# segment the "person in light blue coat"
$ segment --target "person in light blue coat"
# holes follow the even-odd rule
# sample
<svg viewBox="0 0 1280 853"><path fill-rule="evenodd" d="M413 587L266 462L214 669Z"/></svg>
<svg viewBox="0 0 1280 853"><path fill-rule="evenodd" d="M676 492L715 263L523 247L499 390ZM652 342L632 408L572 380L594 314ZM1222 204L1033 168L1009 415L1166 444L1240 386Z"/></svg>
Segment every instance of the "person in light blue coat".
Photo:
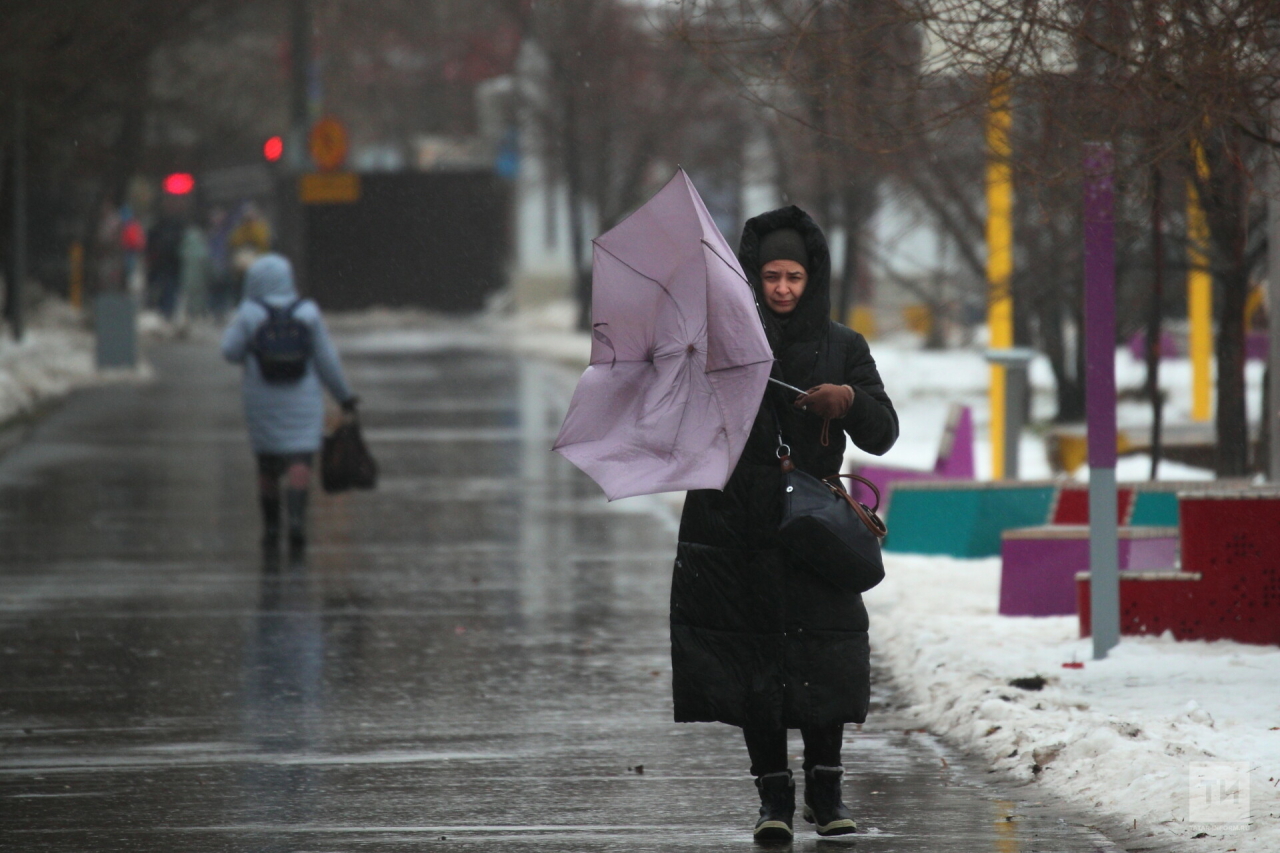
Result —
<svg viewBox="0 0 1280 853"><path fill-rule="evenodd" d="M337 352L328 334L319 308L314 301L298 299L291 263L280 254L269 253L256 260L246 271L244 298L222 337L221 350L227 361L243 365L243 401L251 446L257 457L259 489L264 528L263 545L267 550L278 548L281 530L280 477L286 477L285 503L288 513L288 534L290 549L297 554L306 546L306 507L313 459L322 442L324 411L323 389L327 389L348 416L355 413L357 401L345 378ZM292 308L291 316L310 330L311 348L302 377L293 381L267 381L254 350L255 334L270 317L266 304L282 310Z"/></svg>

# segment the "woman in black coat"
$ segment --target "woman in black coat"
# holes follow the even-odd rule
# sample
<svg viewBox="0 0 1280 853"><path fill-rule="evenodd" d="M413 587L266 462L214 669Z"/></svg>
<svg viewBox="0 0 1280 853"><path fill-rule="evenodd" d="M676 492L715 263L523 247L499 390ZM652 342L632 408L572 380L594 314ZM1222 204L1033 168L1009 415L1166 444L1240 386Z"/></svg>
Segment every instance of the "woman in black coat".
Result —
<svg viewBox="0 0 1280 853"><path fill-rule="evenodd" d="M787 760L787 728L800 728L804 740L805 816L822 836L853 832L856 827L840 797L843 724L864 722L870 699L868 617L859 594L843 591L792 561L779 546L781 472L777 454L779 429L797 467L820 478L841 471L846 433L860 449L879 455L893 446L898 434L897 418L863 336L829 319L830 256L823 233L806 213L793 205L757 216L745 224L738 257L757 295L769 341L776 358L774 376L808 392L801 397L769 385L744 451L724 490L690 490L683 511L672 587L671 624L675 718L678 722L717 721L742 727L761 800L757 839L790 839L795 805L794 784Z"/></svg>

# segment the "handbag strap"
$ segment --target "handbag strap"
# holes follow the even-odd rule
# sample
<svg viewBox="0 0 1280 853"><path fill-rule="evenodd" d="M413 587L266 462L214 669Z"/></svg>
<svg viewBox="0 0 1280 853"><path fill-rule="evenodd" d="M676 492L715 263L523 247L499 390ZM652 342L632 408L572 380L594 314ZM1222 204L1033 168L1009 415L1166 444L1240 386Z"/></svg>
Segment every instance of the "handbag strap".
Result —
<svg viewBox="0 0 1280 853"><path fill-rule="evenodd" d="M875 504L872 508L873 513L878 511L881 500L881 495L877 486L869 480L857 474L851 473L830 475L835 478L847 478L855 480L869 488L875 497Z"/></svg>
<svg viewBox="0 0 1280 853"><path fill-rule="evenodd" d="M854 512L872 534L880 538L887 536L887 527L877 514L881 498L879 490L872 482L857 474L834 474L822 480L832 491L848 503ZM796 471L796 467L790 456L790 447L783 438L781 424L775 405L771 400L770 409L774 418L777 437L777 455L783 475ZM840 481L841 476L856 480L870 488L875 497L875 507L869 510L851 496Z"/></svg>
<svg viewBox="0 0 1280 853"><path fill-rule="evenodd" d="M824 480L835 493L848 503L855 513L872 534L880 538L887 536L887 527L879 517L874 509L870 510L854 498L843 488L836 478L840 476L848 476L855 477L865 483L866 481L856 475L832 475L834 477Z"/></svg>
<svg viewBox="0 0 1280 853"><path fill-rule="evenodd" d="M776 455L780 461L781 469L784 474L795 470L795 466L790 457L790 447L785 441L782 434L781 421L777 411L775 401L770 397L769 407L775 423L777 443ZM766 388L766 394L769 394L770 389Z"/></svg>

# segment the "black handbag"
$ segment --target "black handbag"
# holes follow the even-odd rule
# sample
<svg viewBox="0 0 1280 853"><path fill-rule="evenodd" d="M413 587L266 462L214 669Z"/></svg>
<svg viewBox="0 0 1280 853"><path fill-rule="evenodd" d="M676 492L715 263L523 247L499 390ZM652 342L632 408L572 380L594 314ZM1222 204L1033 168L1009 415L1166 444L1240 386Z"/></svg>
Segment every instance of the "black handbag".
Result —
<svg viewBox="0 0 1280 853"><path fill-rule="evenodd" d="M791 460L789 446L783 443L779 432L778 456L782 474L782 516L779 531L783 546L800 563L841 590L862 593L874 587L884 579L884 570L880 541L887 533L887 528L876 513L880 500L879 490L869 481L854 474L836 475L821 479L798 469ZM876 497L876 507L869 508L851 497L838 479L842 476L852 478L868 486Z"/></svg>
<svg viewBox="0 0 1280 853"><path fill-rule="evenodd" d="M372 489L376 487L378 468L363 439L358 421L353 419L339 425L323 439L321 458L321 480L323 490L329 494L355 489Z"/></svg>

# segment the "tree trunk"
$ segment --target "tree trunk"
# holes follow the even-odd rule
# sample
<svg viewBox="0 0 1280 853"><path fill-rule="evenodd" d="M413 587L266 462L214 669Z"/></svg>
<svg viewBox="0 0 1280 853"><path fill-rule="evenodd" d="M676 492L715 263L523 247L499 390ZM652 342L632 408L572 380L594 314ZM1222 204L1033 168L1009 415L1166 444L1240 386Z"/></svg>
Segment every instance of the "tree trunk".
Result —
<svg viewBox="0 0 1280 853"><path fill-rule="evenodd" d="M1153 268L1153 282L1146 337L1146 392L1152 405L1152 424L1150 440L1151 468L1149 476L1151 480L1157 479L1162 450L1163 395L1159 385L1159 375L1162 352L1161 342L1164 277L1162 187L1162 173L1158 163L1151 166L1152 190L1151 221L1151 233Z"/></svg>
<svg viewBox="0 0 1280 853"><path fill-rule="evenodd" d="M1240 477L1247 473L1249 453L1244 371L1245 337L1245 306L1249 284L1244 249L1247 228L1246 181L1240 156L1238 131L1220 127L1214 134L1207 134L1204 147L1209 177L1200 192L1209 225L1213 274L1218 314L1215 354L1217 360L1216 471L1219 477Z"/></svg>
<svg viewBox="0 0 1280 853"><path fill-rule="evenodd" d="M1054 418L1055 423L1068 423L1084 421L1084 392L1081 366L1069 351L1066 336L1066 324L1061 301L1050 296L1036 301L1035 306L1040 333L1041 346L1050 363L1055 379L1057 412Z"/></svg>
<svg viewBox="0 0 1280 853"><path fill-rule="evenodd" d="M147 61L141 58L127 76L128 92L121 106L119 129L106 167L96 193L83 221L81 233L83 244L86 248L85 259L86 280L94 294L108 290L112 283L100 279L98 232L103 205L108 203L117 211L127 201L129 185L139 166L144 140L145 120L148 107L148 92ZM123 280L122 287L127 290L128 282Z"/></svg>
<svg viewBox="0 0 1280 853"><path fill-rule="evenodd" d="M860 213L860 206L856 197L857 193L850 180L846 180L843 191L842 208L844 231L844 260L836 306L836 320L843 324L849 323L849 314L851 309L857 302L857 292L858 266L860 262L860 238L861 234Z"/></svg>
<svg viewBox="0 0 1280 853"><path fill-rule="evenodd" d="M590 296L591 278L589 270L584 268L583 253L584 224L582 220L582 203L583 193L580 156L578 150L576 96L572 79L561 82L564 90L563 141L562 148L567 187L571 257L574 292L579 308L577 328L582 331L591 329L591 311Z"/></svg>
<svg viewBox="0 0 1280 853"><path fill-rule="evenodd" d="M1245 344L1244 322L1248 280L1247 273L1234 262L1230 269L1215 277L1219 283L1220 318L1216 343L1218 393L1216 419L1217 445L1217 474L1221 477L1239 477L1247 474L1249 445L1245 399L1244 353Z"/></svg>

